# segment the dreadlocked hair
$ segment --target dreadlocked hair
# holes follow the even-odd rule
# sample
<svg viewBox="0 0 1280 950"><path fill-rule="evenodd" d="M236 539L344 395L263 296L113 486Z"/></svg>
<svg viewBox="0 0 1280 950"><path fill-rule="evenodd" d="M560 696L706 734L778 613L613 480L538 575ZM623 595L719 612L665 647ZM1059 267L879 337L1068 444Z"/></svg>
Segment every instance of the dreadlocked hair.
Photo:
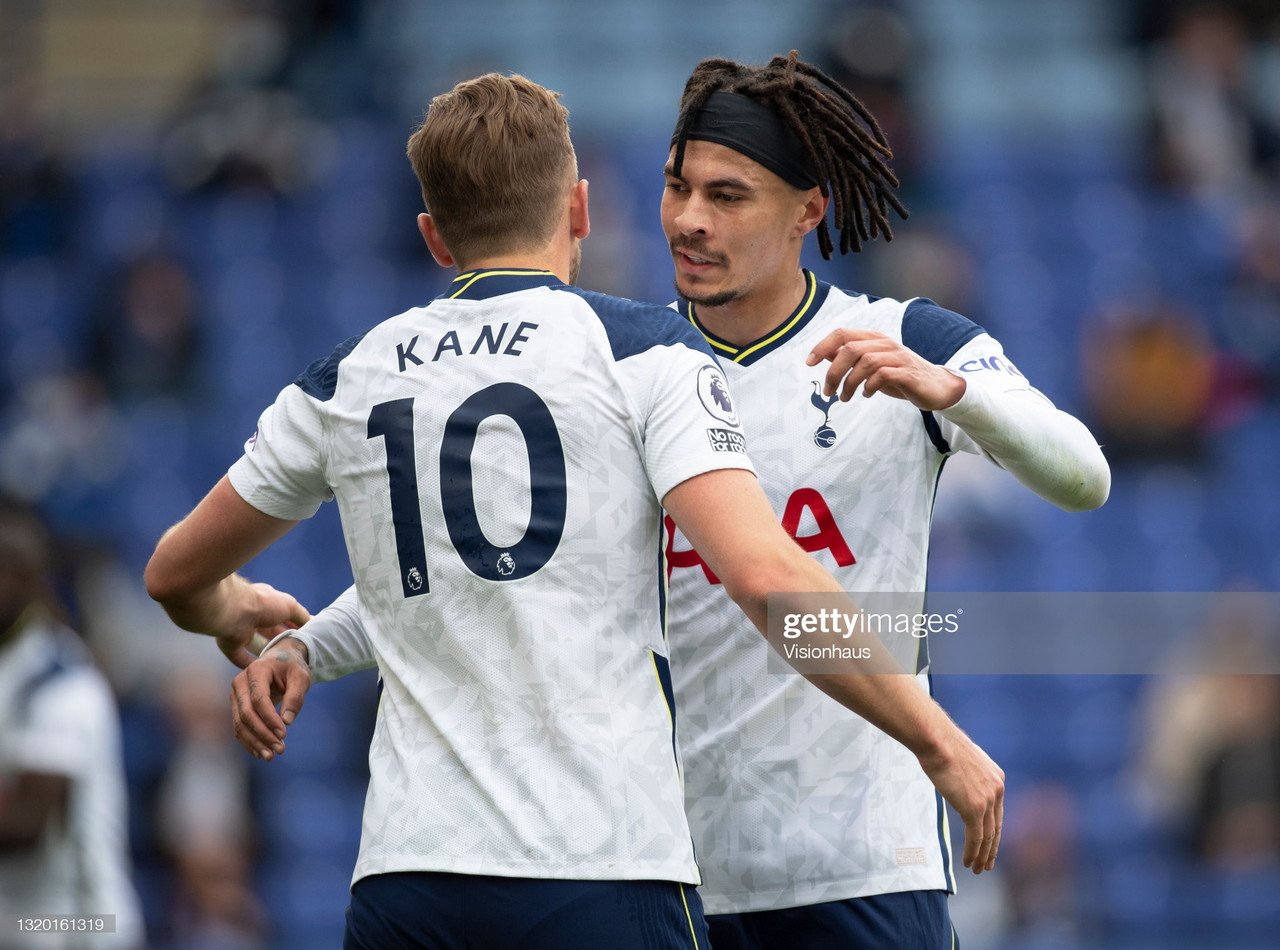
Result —
<svg viewBox="0 0 1280 950"><path fill-rule="evenodd" d="M817 174L822 197L834 197L834 223L840 234L840 254L859 251L863 243L880 235L887 241L892 239L889 208L905 220L909 214L894 192L900 181L887 164L893 153L876 119L850 91L816 67L799 59L795 49L787 57L776 56L764 67L754 67L719 58L705 59L695 68L684 89L675 134L674 170L679 174L693 121L714 91L741 94L775 109L802 143ZM834 247L825 214L816 231L823 259L831 259Z"/></svg>

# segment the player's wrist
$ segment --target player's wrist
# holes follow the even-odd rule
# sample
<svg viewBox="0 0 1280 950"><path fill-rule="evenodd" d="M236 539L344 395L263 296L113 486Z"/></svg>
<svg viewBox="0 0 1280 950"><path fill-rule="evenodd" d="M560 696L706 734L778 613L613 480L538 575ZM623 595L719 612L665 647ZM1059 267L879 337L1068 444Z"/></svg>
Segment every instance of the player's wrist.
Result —
<svg viewBox="0 0 1280 950"><path fill-rule="evenodd" d="M905 743L928 774L944 768L953 760L956 752L956 739L960 732L958 728L935 701L924 697L926 701L923 710L910 741Z"/></svg>
<svg viewBox="0 0 1280 950"><path fill-rule="evenodd" d="M281 653L288 654L290 658L295 658L310 672L309 648L306 643L291 632L287 630L272 640L263 651L262 658L270 659Z"/></svg>

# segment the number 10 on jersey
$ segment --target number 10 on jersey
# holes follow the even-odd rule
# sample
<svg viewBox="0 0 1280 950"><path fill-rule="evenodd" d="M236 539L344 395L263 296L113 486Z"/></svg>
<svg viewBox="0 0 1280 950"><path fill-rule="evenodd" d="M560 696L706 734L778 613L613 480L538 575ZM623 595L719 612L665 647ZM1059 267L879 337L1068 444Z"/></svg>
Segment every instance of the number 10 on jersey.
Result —
<svg viewBox="0 0 1280 950"><path fill-rule="evenodd" d="M518 580L537 572L552 558L562 536L567 512L566 470L563 446L551 411L537 393L521 384L497 383L468 396L448 417L439 449L439 480L442 512L450 543L464 564L476 577L497 582ZM381 403L372 408L367 423L367 439L384 439L391 508L402 589L406 598L426 594L430 589L426 553L426 527L422 520L414 432L414 397L408 397ZM529 463L531 501L529 522L521 539L511 546L494 546L480 527L474 496L472 455L480 425L490 417L502 415L514 421L524 440Z"/></svg>

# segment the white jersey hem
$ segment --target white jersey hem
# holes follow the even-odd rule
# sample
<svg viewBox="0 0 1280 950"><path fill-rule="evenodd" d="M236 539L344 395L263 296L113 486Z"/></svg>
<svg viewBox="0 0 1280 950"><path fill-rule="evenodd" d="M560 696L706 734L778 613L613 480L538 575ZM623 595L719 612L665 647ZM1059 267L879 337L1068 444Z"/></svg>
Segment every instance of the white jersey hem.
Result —
<svg viewBox="0 0 1280 950"><path fill-rule="evenodd" d="M770 896L759 892L741 891L730 893L708 893L705 888L699 890L706 915L750 913L789 909L817 904L903 892L941 890L954 893L953 889L945 886L941 869L935 869L931 875L932 881L905 881L901 874L880 875L870 879L864 877L837 881L816 881L774 892Z"/></svg>
<svg viewBox="0 0 1280 950"><path fill-rule="evenodd" d="M696 868L664 861L659 863L628 862L624 870L610 863L549 864L545 862L530 862L526 867L510 861L498 867L489 862L457 860L432 861L410 856L390 856L381 860L358 861L352 879L352 885L364 877L389 873L447 873L468 875L551 880L589 880L612 881L650 880L678 882L696 886L701 886L701 878Z"/></svg>

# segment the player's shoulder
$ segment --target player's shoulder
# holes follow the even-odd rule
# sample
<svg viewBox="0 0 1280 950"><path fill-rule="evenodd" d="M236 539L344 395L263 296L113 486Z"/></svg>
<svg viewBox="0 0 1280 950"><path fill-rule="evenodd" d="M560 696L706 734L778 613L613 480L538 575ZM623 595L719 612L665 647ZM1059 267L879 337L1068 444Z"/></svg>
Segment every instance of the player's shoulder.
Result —
<svg viewBox="0 0 1280 950"><path fill-rule="evenodd" d="M833 288L828 295L824 316L827 323L875 330L899 337L903 344L929 362L942 364L973 339L986 333L985 329L969 318L957 312L941 306L927 297L918 297L902 300Z"/></svg>
<svg viewBox="0 0 1280 950"><path fill-rule="evenodd" d="M615 360L619 361L660 347L683 346L711 356L710 346L693 325L676 311L665 305L647 303L587 290L571 285L566 285L555 289L572 295L583 301L599 321L607 336Z"/></svg>
<svg viewBox="0 0 1280 950"><path fill-rule="evenodd" d="M333 398L336 392L340 364L348 358L370 331L365 330L344 340L327 355L319 358L308 365L294 380L294 385L310 396L321 401L327 401Z"/></svg>
<svg viewBox="0 0 1280 950"><path fill-rule="evenodd" d="M967 317L937 304L929 298L919 297L907 302L902 319L902 341L906 346L931 363L944 364L967 343L986 332L981 326Z"/></svg>
<svg viewBox="0 0 1280 950"><path fill-rule="evenodd" d="M293 380L293 384L308 395L322 402L331 400L336 394L340 370L343 364L359 351L360 347L370 345L387 333L393 333L407 320L422 312L425 308L417 307L388 318L349 337L338 344L327 354L314 360Z"/></svg>
<svg viewBox="0 0 1280 950"><path fill-rule="evenodd" d="M41 623L23 636L32 638L25 673L20 679L15 691L18 710L29 709L38 704L62 704L75 699L78 705L101 705L100 700L109 694L109 689L103 676L93 664L91 656L81 640L70 630L52 623Z"/></svg>
<svg viewBox="0 0 1280 950"><path fill-rule="evenodd" d="M813 322L826 328L840 326L897 334L907 302L831 285L819 284L823 289L823 302Z"/></svg>

